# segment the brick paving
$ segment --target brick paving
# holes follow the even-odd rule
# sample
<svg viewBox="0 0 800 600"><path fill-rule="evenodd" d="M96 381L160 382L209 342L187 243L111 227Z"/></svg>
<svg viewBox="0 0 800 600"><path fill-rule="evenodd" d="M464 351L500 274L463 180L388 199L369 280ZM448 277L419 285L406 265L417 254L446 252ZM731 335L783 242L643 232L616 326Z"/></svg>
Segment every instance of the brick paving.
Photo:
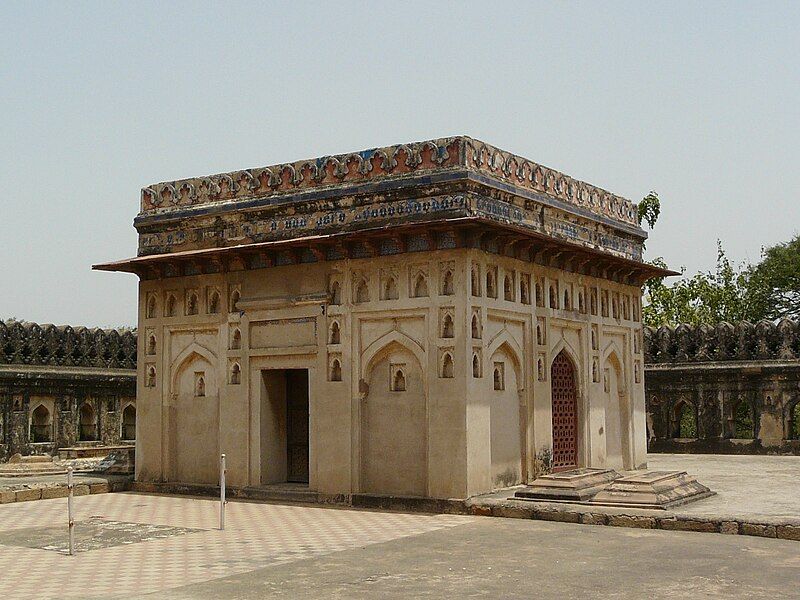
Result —
<svg viewBox="0 0 800 600"><path fill-rule="evenodd" d="M312 507L233 502L226 506L226 531L218 531L218 503L214 500L119 493L75 498L77 538L81 539L81 526L90 531L107 521L109 529L119 528L120 523L162 526L175 529L174 535L131 538L130 529L116 543L90 544L84 537L78 548L87 548L70 557L62 554L66 537L66 499L57 499L1 505L0 511L0 598L78 598L130 596L161 591L238 574L274 565L279 565L462 525L475 520L464 516L387 513ZM53 531L52 543L43 542L42 531ZM59 539L57 525L64 525ZM4 540L13 540L13 545L3 545Z"/></svg>

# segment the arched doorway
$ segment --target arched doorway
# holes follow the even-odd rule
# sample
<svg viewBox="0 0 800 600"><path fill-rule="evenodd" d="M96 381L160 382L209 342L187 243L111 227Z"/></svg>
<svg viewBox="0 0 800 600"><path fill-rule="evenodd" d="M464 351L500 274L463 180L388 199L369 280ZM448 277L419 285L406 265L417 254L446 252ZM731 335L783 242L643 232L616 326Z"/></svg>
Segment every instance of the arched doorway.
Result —
<svg viewBox="0 0 800 600"><path fill-rule="evenodd" d="M552 364L551 369L552 432L553 438L552 471L562 471L577 467L577 437L578 433L577 412L577 389L575 373L575 369L571 360L563 350L557 355Z"/></svg>
<svg viewBox="0 0 800 600"><path fill-rule="evenodd" d="M694 407L686 400L680 399L673 409L672 422L672 438L685 439L695 439L698 437L697 432L697 421Z"/></svg>
<svg viewBox="0 0 800 600"><path fill-rule="evenodd" d="M31 438L33 443L51 442L52 434L52 424L49 410L44 405L40 404L32 413L31 424Z"/></svg>
<svg viewBox="0 0 800 600"><path fill-rule="evenodd" d="M95 412L92 406L87 402L80 407L79 414L79 441L95 441L97 438L97 426Z"/></svg>
<svg viewBox="0 0 800 600"><path fill-rule="evenodd" d="M122 420L122 425L121 438L124 440L135 440L136 436L136 410L134 404L128 404L123 411Z"/></svg>

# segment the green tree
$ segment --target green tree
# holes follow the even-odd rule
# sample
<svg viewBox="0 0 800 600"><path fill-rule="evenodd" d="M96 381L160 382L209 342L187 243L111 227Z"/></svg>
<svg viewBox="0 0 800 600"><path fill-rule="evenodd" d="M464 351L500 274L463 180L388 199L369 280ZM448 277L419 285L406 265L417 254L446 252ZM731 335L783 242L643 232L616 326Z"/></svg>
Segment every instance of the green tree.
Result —
<svg viewBox="0 0 800 600"><path fill-rule="evenodd" d="M719 240L716 270L707 272L699 272L693 276L680 279L668 286L663 279L652 279L644 285L644 297L643 318L646 325L657 327L665 324L672 326L682 323L711 325L724 321L733 322L744 320L755 322L763 319L774 320L786 317L800 318L800 234L790 241L767 248L762 253L762 260L754 265L746 264L734 265L727 256ZM659 266L666 266L659 257L651 262Z"/></svg>
<svg viewBox="0 0 800 600"><path fill-rule="evenodd" d="M797 234L792 240L764 249L759 263L751 267L747 273L750 302L753 306L753 312L758 314L763 318L773 320L785 317L800 318L800 234Z"/></svg>
<svg viewBox="0 0 800 600"><path fill-rule="evenodd" d="M644 297L643 318L646 325L656 327L666 325L674 326L680 323L713 325L722 321L758 320L762 317L755 309L750 294L749 265L735 266L727 256L719 240L716 270L705 272L699 272L691 277L680 279L668 286L663 279L652 279L644 285ZM666 266L661 258L651 261L658 266Z"/></svg>

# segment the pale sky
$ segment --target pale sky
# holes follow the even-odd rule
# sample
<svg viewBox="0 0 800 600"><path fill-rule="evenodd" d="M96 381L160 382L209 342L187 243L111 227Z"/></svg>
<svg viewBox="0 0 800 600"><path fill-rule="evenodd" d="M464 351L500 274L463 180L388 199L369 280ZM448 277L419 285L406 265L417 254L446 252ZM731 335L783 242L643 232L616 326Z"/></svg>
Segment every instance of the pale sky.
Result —
<svg viewBox="0 0 800 600"><path fill-rule="evenodd" d="M136 234L132 226L141 186L162 181L455 134L473 136L637 201L653 188L662 196L663 215L648 243L648 257L663 256L671 266L692 272L714 267L718 237L735 260L758 260L761 247L789 239L800 230L800 2L525 2L521 3L461 2L338 3L0 2L0 180L2 184L0 316L72 325L113 326L136 324L136 276L90 271L90 264L136 255Z"/></svg>

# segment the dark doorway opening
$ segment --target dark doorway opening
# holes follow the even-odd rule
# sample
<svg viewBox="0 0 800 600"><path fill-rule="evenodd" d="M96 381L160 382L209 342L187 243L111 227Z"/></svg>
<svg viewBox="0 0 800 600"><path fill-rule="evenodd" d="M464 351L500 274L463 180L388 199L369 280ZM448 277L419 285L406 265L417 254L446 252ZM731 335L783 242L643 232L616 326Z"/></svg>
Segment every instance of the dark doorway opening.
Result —
<svg viewBox="0 0 800 600"><path fill-rule="evenodd" d="M294 483L309 483L309 373L307 369L286 369L262 371L264 385L262 396L261 419L261 484Z"/></svg>
<svg viewBox="0 0 800 600"><path fill-rule="evenodd" d="M287 482L308 483L309 479L309 401L308 370L286 370L287 423Z"/></svg>

